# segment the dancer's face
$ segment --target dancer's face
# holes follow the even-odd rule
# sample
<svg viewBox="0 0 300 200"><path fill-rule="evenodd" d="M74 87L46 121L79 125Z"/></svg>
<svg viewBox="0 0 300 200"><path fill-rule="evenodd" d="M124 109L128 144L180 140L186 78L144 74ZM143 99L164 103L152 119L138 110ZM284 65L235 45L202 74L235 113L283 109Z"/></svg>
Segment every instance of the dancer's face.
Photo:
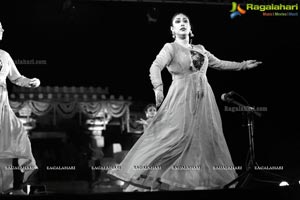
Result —
<svg viewBox="0 0 300 200"><path fill-rule="evenodd" d="M191 29L191 27L189 19L186 15L182 14L177 14L179 15L174 16L172 22L171 30L176 36L180 36L187 35L190 33Z"/></svg>
<svg viewBox="0 0 300 200"><path fill-rule="evenodd" d="M147 110L146 114L147 118L152 118L156 115L157 111L158 110L154 107L149 107Z"/></svg>
<svg viewBox="0 0 300 200"><path fill-rule="evenodd" d="M1 24L1 21L0 23L0 40L2 40L4 30Z"/></svg>

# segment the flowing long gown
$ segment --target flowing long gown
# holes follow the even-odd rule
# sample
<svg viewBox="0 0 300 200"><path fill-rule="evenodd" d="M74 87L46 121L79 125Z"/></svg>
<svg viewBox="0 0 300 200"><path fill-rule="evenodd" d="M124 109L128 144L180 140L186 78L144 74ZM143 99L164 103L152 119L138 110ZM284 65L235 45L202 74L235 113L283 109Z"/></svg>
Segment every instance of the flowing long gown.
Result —
<svg viewBox="0 0 300 200"><path fill-rule="evenodd" d="M210 85L207 80L206 73L208 67L224 70L239 70L245 68L245 62L240 62L224 61L217 58L201 45L194 45L190 48L185 47L175 42L171 43L166 43L157 56L150 68L150 77L154 88L162 83L161 72L166 66L172 77L172 83L164 100L156 115L146 129L143 134L128 153L121 163L119 167L108 171L109 174L130 184L139 187L154 190L176 190L213 189L222 187L237 177L227 144L223 133L220 115L213 92Z"/></svg>
<svg viewBox="0 0 300 200"><path fill-rule="evenodd" d="M12 186L12 176L11 159L18 158L18 162L21 170L22 168L25 172L23 181L25 181L28 177L34 170L38 168L36 164L35 160L32 154L31 144L26 131L21 121L17 117L11 108L9 103L8 94L6 86L6 79L8 78L14 83L20 86L24 86L28 83L29 79L21 75L17 69L12 59L8 53L0 49L0 191L3 191L7 189Z"/></svg>

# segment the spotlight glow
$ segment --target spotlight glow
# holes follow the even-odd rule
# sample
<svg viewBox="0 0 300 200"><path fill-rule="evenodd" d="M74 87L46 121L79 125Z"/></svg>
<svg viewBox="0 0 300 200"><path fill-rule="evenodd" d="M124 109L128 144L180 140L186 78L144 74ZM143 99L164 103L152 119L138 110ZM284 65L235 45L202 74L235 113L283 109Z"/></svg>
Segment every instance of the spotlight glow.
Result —
<svg viewBox="0 0 300 200"><path fill-rule="evenodd" d="M117 180L116 183L117 185L122 186L126 183L120 180Z"/></svg>

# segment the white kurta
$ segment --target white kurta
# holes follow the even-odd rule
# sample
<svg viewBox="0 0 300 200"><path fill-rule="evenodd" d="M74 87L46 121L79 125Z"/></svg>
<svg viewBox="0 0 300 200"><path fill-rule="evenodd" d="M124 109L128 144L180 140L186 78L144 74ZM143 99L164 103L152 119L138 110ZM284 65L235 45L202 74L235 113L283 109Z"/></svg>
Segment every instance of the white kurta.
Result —
<svg viewBox="0 0 300 200"><path fill-rule="evenodd" d="M36 163L31 150L31 144L26 131L21 121L17 117L11 108L9 104L8 94L6 86L6 79L8 78L14 83L20 86L26 86L30 80L23 76L22 77L17 69L12 59L8 53L0 49L0 192L5 190L12 186L12 174L13 172L11 166L11 158L18 158L19 164L21 168L25 170L25 174L24 179L32 173L34 169L37 169Z"/></svg>

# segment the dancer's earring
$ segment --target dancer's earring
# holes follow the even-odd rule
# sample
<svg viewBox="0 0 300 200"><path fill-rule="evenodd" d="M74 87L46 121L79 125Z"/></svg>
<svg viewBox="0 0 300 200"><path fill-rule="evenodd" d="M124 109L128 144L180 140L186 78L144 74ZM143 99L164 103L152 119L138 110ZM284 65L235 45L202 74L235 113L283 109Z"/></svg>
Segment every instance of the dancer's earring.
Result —
<svg viewBox="0 0 300 200"><path fill-rule="evenodd" d="M194 34L192 33L192 29L189 34L191 36L189 37L194 37Z"/></svg>
<svg viewBox="0 0 300 200"><path fill-rule="evenodd" d="M176 36L176 35L174 31L172 31L172 38L174 38L175 40Z"/></svg>

